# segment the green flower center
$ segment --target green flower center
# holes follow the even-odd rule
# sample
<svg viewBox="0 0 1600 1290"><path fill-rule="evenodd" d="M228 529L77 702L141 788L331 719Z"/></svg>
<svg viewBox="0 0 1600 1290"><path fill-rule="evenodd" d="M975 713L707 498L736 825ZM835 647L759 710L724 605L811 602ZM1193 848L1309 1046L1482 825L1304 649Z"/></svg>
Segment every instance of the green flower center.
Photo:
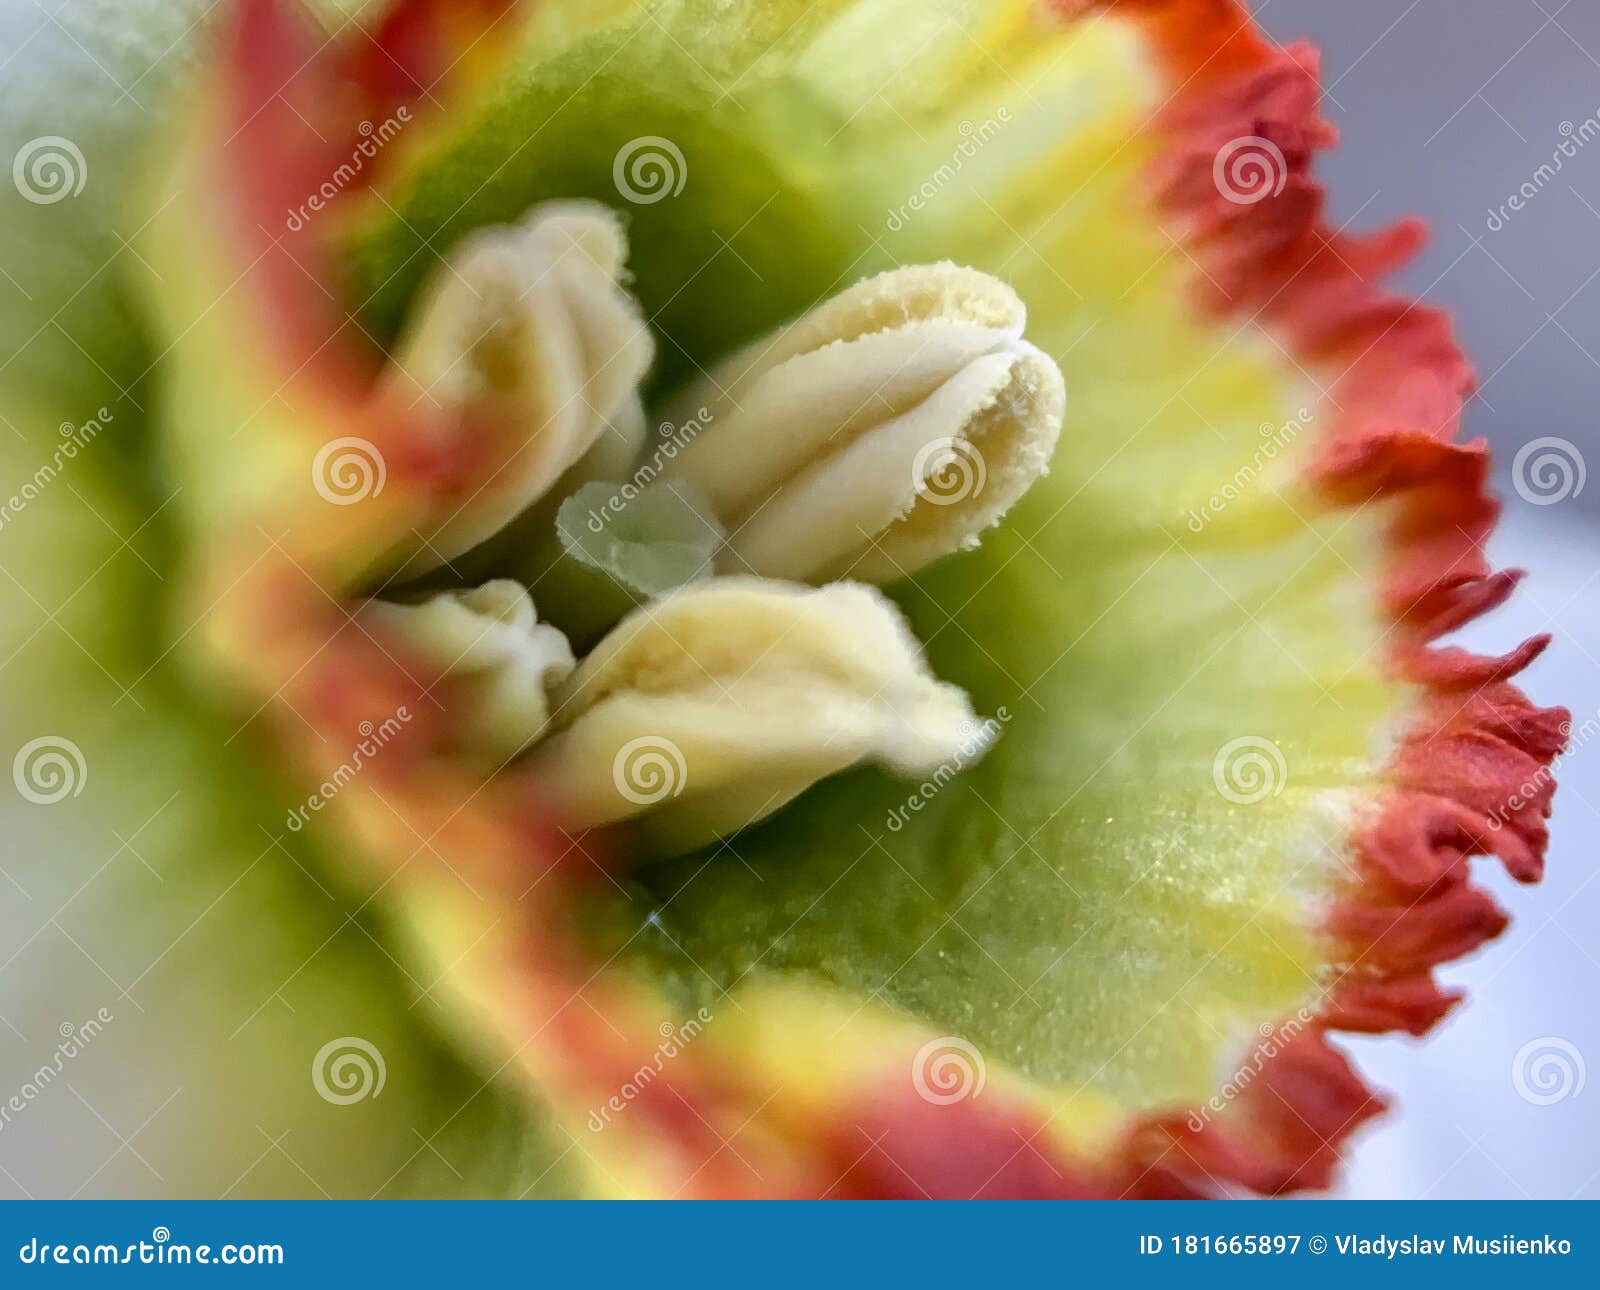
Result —
<svg viewBox="0 0 1600 1290"><path fill-rule="evenodd" d="M594 202L547 202L516 224L479 230L453 252L412 310L378 394L482 429L489 475L421 523L398 578L426 572L430 582L373 614L469 696L463 743L495 760L528 752L570 832L645 816L654 848L678 852L727 836L775 811L819 779L866 760L918 777L954 760L978 721L962 692L937 683L894 607L868 584L890 584L979 541L1046 470L1061 427L1066 396L1057 366L1023 337L1027 314L1018 296L995 277L947 263L899 268L860 282L699 374L652 431L639 388L655 347L647 319L625 288L627 242L618 216ZM453 584L475 566L511 575L471 589Z"/></svg>

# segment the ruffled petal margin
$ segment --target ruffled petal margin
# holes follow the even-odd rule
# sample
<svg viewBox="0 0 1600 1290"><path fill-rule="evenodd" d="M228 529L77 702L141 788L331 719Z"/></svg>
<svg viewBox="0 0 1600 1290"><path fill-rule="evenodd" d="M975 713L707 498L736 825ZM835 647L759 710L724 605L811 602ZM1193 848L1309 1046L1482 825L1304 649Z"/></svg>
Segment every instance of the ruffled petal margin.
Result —
<svg viewBox="0 0 1600 1290"><path fill-rule="evenodd" d="M935 1106L908 1087L896 1035L867 1035L842 1078L801 1112L748 1106L748 1087L720 1061L691 1052L661 1071L628 1109L633 1147L600 1162L619 1192L908 1196L1199 1196L1326 1187L1349 1134L1385 1107L1328 1039L1333 1031L1425 1033L1459 1000L1431 972L1502 931L1506 917L1469 876L1470 856L1494 853L1520 882L1540 877L1553 784L1549 768L1566 742L1567 713L1533 706L1512 682L1546 644L1539 638L1496 660L1436 646L1436 639L1505 600L1517 575L1491 571L1482 551L1496 518L1483 444L1455 442L1473 378L1445 316L1383 288L1423 240L1415 222L1360 240L1331 230L1310 164L1335 134L1320 114L1315 54L1270 43L1236 0L1056 0L1068 17L1131 23L1163 69L1171 95L1147 126L1162 142L1151 177L1162 217L1196 262L1196 308L1270 330L1297 362L1332 379L1313 482L1331 509L1385 504L1391 517L1380 610L1388 629L1388 666L1416 695L1380 789L1359 813L1348 846L1348 876L1325 918L1330 957L1342 970L1315 1016L1281 1022L1282 1040L1223 1117L1165 1108L1120 1129L1092 1160L1071 1151L1024 1091L996 1087L983 1100ZM248 692L264 700L296 767L314 777L330 772L351 729L408 705L419 717L338 804L362 855L435 947L451 943L447 868L503 906L493 934L467 940L444 966L535 1095L566 1106L595 1105L630 1077L655 1016L631 984L586 959L566 918L576 888L610 881L601 862L553 831L534 782L510 772L485 789L450 767L433 676L352 624L335 601L351 548L377 557L394 542L404 508L471 492L468 446L418 410L374 409L366 397L375 350L362 345L322 284L334 280L326 237L283 238L281 216L347 157L360 125L407 105L423 122L508 39L510 1L397 0L377 28L323 47L283 0L238 0L217 85L227 128L206 134L207 168L230 194L230 238L247 305L276 323L283 402L304 391L305 461L327 440L357 432L378 448L389 471L387 505L299 513L291 537L232 549L202 583L216 590L207 639ZM1226 201L1213 179L1219 150L1242 136L1271 140L1287 167L1279 194L1249 205ZM336 200L350 208L370 199L390 159L381 158ZM758 1113L765 1131L726 1144Z"/></svg>
<svg viewBox="0 0 1600 1290"><path fill-rule="evenodd" d="M1550 771L1571 730L1566 710L1537 707L1511 682L1549 643L1539 636L1499 659L1434 646L1435 640L1504 602L1522 575L1490 570L1483 552L1499 513L1487 489L1490 459L1483 442L1455 442L1475 379L1446 314L1385 289L1384 281L1419 252L1425 233L1415 220L1360 239L1331 229L1325 218L1325 190L1311 175L1314 153L1333 144L1337 131L1321 116L1317 53L1305 44L1281 48L1267 39L1237 0L1097 0L1061 5L1070 14L1096 13L1136 23L1159 56L1174 90L1151 127L1166 137L1155 177L1163 213L1205 271L1195 287L1202 309L1265 327L1309 370L1332 375L1326 431L1312 466L1314 483L1334 508L1392 504L1381 604L1392 674L1415 687L1415 703L1390 759L1386 786L1360 813L1349 843L1349 874L1325 921L1341 971L1318 1014L1269 1060L1240 1099L1238 1126L1207 1123L1197 1131L1186 1116L1157 1116L1134 1132L1127 1145L1127 1185L1116 1195L1211 1195L1233 1184L1268 1193L1329 1186L1345 1140L1386 1106L1327 1038L1330 1031L1427 1033L1462 997L1433 980L1432 969L1498 936L1508 918L1470 876L1468 858L1493 853L1520 883L1541 877L1554 782ZM1279 195L1252 204L1229 201L1214 179L1218 154L1232 141L1251 137L1270 141L1285 159Z"/></svg>

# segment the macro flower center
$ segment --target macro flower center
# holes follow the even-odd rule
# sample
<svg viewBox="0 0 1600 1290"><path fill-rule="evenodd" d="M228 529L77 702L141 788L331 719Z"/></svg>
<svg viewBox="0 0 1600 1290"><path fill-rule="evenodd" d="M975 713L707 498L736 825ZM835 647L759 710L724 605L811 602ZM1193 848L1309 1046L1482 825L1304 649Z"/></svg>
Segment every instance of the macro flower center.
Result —
<svg viewBox="0 0 1600 1290"><path fill-rule="evenodd" d="M936 679L898 610L879 589L978 542L1046 471L1066 411L1058 366L1025 338L1026 307L999 278L947 262L898 268L849 285L804 315L719 361L648 411L640 391L657 349L649 318L628 291L626 232L618 215L596 202L565 201L537 205L518 225L478 230L423 290L394 349L379 396L428 405L486 436L492 458L484 483L425 521L400 571L408 587L372 606L374 621L471 696L460 724L467 748L496 766L527 755L561 803L569 830L641 818L641 833L655 849L678 851L725 836L771 813L821 778L865 761L914 777L971 752L980 721L963 692Z"/></svg>

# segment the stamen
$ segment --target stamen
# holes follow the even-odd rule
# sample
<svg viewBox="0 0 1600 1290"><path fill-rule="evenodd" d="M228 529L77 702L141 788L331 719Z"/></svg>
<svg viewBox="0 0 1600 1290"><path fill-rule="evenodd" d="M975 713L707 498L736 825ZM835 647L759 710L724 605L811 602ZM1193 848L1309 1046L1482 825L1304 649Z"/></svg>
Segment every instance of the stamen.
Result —
<svg viewBox="0 0 1600 1290"><path fill-rule="evenodd" d="M375 623L441 677L466 683L471 695L462 726L470 748L492 760L495 768L542 736L550 719L550 690L572 674L576 661L564 635L552 626L537 623L534 605L527 591L514 581L496 580L470 590L440 593L416 604L373 602L367 608Z"/></svg>
<svg viewBox="0 0 1600 1290"><path fill-rule="evenodd" d="M813 581L845 576L885 583L914 572L943 555L975 545L980 532L997 522L1047 469L1065 412L1065 389L1056 363L1022 339L1027 312L1013 290L990 275L946 263L900 269L863 281L782 330L726 361L683 396L682 407L708 410L708 429L677 455L665 475L692 484L708 499L730 536L718 571Z"/></svg>
<svg viewBox="0 0 1600 1290"><path fill-rule="evenodd" d="M487 449L496 468L478 492L450 503L424 532L426 544L405 567L406 576L418 575L478 545L551 490L562 475L592 451L597 477L618 471L637 454L645 424L637 389L653 358L654 343L638 305L621 286L628 245L618 216L600 204L574 201L537 206L519 226L479 230L457 249L433 282L397 348L384 393L410 402L429 401L501 438Z"/></svg>
<svg viewBox="0 0 1600 1290"><path fill-rule="evenodd" d="M637 818L647 848L684 851L763 819L820 779L866 761L912 777L973 756L976 721L966 694L934 677L898 611L877 591L838 576L888 583L977 541L1047 469L1065 411L1060 369L1023 337L1027 314L1015 291L991 276L947 263L899 269L862 282L724 363L683 397L699 433L638 471L645 423L638 387L654 350L641 310L621 287L626 246L617 217L598 205L572 202L540 206L519 226L474 235L435 284L398 349L389 391L434 400L504 441L488 445L500 465L481 491L421 530L429 548L401 571L413 576L507 531L480 554L535 581L552 625L539 623L521 582L503 580L409 604L374 604L375 621L470 696L463 739L497 764L524 752L575 831ZM574 671L573 643L594 650Z"/></svg>
<svg viewBox="0 0 1600 1290"><path fill-rule="evenodd" d="M532 753L534 764L556 795L568 827L574 830L649 814L647 843L663 850L683 850L732 833L772 813L815 782L857 763L873 760L904 774L924 774L971 746L976 720L964 692L933 677L917 643L892 605L874 589L845 583L817 589L757 579L718 578L675 591L631 615L609 634L558 692L551 733Z"/></svg>

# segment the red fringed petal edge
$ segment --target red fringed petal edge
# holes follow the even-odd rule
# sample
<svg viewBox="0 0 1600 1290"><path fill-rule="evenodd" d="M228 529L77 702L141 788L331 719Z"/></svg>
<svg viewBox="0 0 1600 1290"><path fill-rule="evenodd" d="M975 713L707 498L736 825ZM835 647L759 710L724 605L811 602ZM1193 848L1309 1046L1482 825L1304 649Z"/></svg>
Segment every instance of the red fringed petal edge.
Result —
<svg viewBox="0 0 1600 1290"><path fill-rule="evenodd" d="M1143 29L1175 88L1151 125L1166 141L1153 172L1161 212L1205 270L1194 290L1204 312L1271 330L1307 368L1335 374L1328 431L1312 466L1313 484L1334 507L1388 503L1394 514L1380 593L1391 674L1417 687L1414 705L1392 757L1385 792L1360 815L1349 845L1351 877L1325 918L1332 958L1346 966L1316 1013L1282 1021L1225 1109L1155 1113L1140 1120L1108 1159L1064 1161L1048 1146L1036 1110L990 1103L929 1108L888 1087L863 1097L840 1122L835 1149L848 1164L836 1194L967 1197L1196 1197L1328 1187L1346 1139L1387 1106L1327 1039L1329 1031L1426 1033L1461 997L1438 986L1431 970L1499 935L1508 918L1468 874L1469 856L1495 854L1519 882L1541 877L1552 788L1551 768L1571 729L1565 710L1536 708L1511 682L1549 643L1538 637L1499 659L1430 644L1505 601L1521 575L1490 570L1482 552L1499 510L1486 490L1489 460L1483 444L1454 442L1474 378L1445 314L1384 290L1383 281L1420 251L1425 230L1414 220L1361 239L1334 232L1324 220L1325 190L1310 176L1313 156L1337 137L1320 113L1316 51L1272 45L1236 0L1054 0L1068 16L1133 20ZM1223 196L1214 173L1219 153L1241 139L1264 140L1283 157L1270 195L1252 203Z"/></svg>
<svg viewBox="0 0 1600 1290"><path fill-rule="evenodd" d="M1379 607L1390 622L1388 666L1418 694L1382 794L1360 818L1349 848L1352 877L1326 918L1331 958L1347 966L1318 1013L1282 1021L1249 1082L1216 1117L1184 1108L1143 1117L1106 1157L1065 1159L1047 1137L1038 1109L996 1096L944 1107L907 1096L904 1077L856 1091L806 1138L814 1168L792 1180L795 1191L841 1196L1197 1196L1326 1187L1346 1137L1385 1106L1327 1039L1329 1030L1426 1032L1458 1001L1432 979L1432 968L1497 936L1507 919L1468 876L1467 857L1493 852L1520 881L1537 880L1545 851L1551 764L1567 740L1567 713L1534 707L1510 682L1547 643L1535 639L1503 658L1483 658L1430 643L1506 599L1517 576L1488 569L1482 548L1496 518L1482 445L1454 443L1473 378L1445 315L1384 291L1381 282L1419 250L1423 231L1413 221L1361 240L1330 231L1310 161L1335 135L1319 113L1315 54L1269 44L1236 0L1053 0L1060 12L1137 22L1167 67L1174 93L1151 125L1167 142L1153 174L1163 214L1206 270L1194 289L1204 310L1271 329L1305 366L1338 375L1312 480L1333 507L1387 500L1394 515ZM327 138L347 140L358 122L427 94L515 0L398 0L379 29L351 42L339 75L353 99L295 101L305 73L283 25L285 0L237 0L234 42L243 117L226 151L236 159L240 222L251 271L298 375L358 397L368 377L355 349L329 345L341 324L326 317L328 268L315 242L287 242L271 232L285 201L326 171L339 149L310 147L295 121L320 120ZM402 683L369 649L322 651L296 683L305 706L348 730L353 676ZM1282 189L1253 205L1230 202L1218 191L1213 168L1223 147L1241 138L1266 139L1285 159ZM592 1025L571 1023L554 1040L597 1088L613 1081L629 1054L601 1052ZM439 481L422 435L403 418L372 431L418 481ZM541 856L539 821L517 810L504 819L506 864ZM552 982L583 982L585 969L552 934L531 942ZM717 1156L666 1107L651 1126L690 1160ZM694 1194L762 1193L761 1180L702 1170L690 1175ZM688 1077L657 1086L700 1104L703 1093ZM326 639L321 621L305 625L307 638ZM413 768L392 757L396 781ZM553 907L542 932L560 929Z"/></svg>
<svg viewBox="0 0 1600 1290"><path fill-rule="evenodd" d="M1360 240L1333 231L1323 219L1325 192L1309 173L1314 152L1333 143L1336 132L1320 115L1316 52L1303 45L1282 49L1265 39L1238 0L1063 0L1068 13L1127 18L1143 27L1177 88L1152 125L1170 140L1155 170L1161 208L1207 270L1196 290L1208 312L1271 329L1309 369L1333 373L1331 426L1312 468L1316 488L1335 506L1388 502L1394 514L1381 593L1392 673L1416 687L1416 702L1391 760L1386 791L1361 815L1350 842L1351 876L1325 920L1342 973L1309 1024L1279 1026L1288 1037L1223 1116L1152 1116L1130 1135L1122 1168L1110 1170L1111 1193L1140 1196L1214 1195L1238 1186L1267 1193L1328 1186L1345 1139L1385 1106L1327 1039L1328 1030L1425 1033L1460 999L1435 983L1431 969L1496 937L1508 920L1488 894L1470 882L1468 857L1495 854L1519 882L1541 877L1553 787L1551 768L1571 729L1565 710L1536 708L1511 682L1549 643L1538 637L1499 659L1431 647L1433 640L1505 601L1520 575L1489 570L1482 551L1499 512L1486 490L1489 460L1483 444L1454 442L1474 378L1446 315L1384 290L1383 280L1419 250L1424 233L1412 220ZM1284 158L1281 190L1253 204L1227 200L1213 177L1223 147L1245 137L1268 140Z"/></svg>

